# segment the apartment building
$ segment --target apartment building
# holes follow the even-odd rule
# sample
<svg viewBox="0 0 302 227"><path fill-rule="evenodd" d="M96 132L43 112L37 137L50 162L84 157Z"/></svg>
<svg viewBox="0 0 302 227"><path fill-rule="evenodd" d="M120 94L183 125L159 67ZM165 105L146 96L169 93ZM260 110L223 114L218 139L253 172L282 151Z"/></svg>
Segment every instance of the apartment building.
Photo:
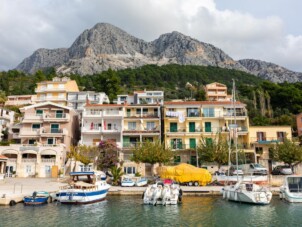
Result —
<svg viewBox="0 0 302 227"><path fill-rule="evenodd" d="M270 158L269 156L269 152L270 148L274 146L278 143L282 143L283 142L285 138L292 141L292 137L291 126L250 126L249 129L249 139L250 149L255 152L256 156L256 162L261 164L269 168L270 172L272 170L273 162Z"/></svg>
<svg viewBox="0 0 302 227"><path fill-rule="evenodd" d="M237 102L234 104L228 101L183 101L173 102L164 102L164 139L166 146L171 148L175 153L175 163L185 162L196 165L197 153L196 148L201 142L210 141L217 138L217 136L220 132L223 136L229 136L231 128L237 128L238 143L243 147L247 145L248 141L248 129L249 123L246 109L244 104Z"/></svg>
<svg viewBox="0 0 302 227"><path fill-rule="evenodd" d="M70 80L70 78L66 77L61 78L57 77L53 77L52 81L45 81L37 83L37 87L35 91L37 95L37 102L44 102L49 101L65 106L67 105L67 93L70 92L79 92L79 89L77 84L75 80Z"/></svg>
<svg viewBox="0 0 302 227"><path fill-rule="evenodd" d="M35 104L37 99L37 95L14 95L12 96L7 96L7 101L5 102L5 106L22 106Z"/></svg>
<svg viewBox="0 0 302 227"><path fill-rule="evenodd" d="M108 97L104 92L84 91L81 91L77 92L68 92L67 95L67 106L72 108L76 110L78 113L82 113L86 104L86 102L89 102L91 104L97 104L110 103L110 101Z"/></svg>
<svg viewBox="0 0 302 227"><path fill-rule="evenodd" d="M3 138L4 134L3 134L5 130L8 133L10 127L13 125L14 121L15 112L4 108L0 108L0 142Z"/></svg>
<svg viewBox="0 0 302 227"><path fill-rule="evenodd" d="M4 155L8 158L6 168L7 177L13 174L17 174L18 177L27 177L31 176L42 177L57 177L58 170L64 167L66 158L66 152L69 151L70 145L77 143L78 137L77 131L79 128L78 123L77 114L73 109L50 102L40 103L21 108L20 110L24 115L19 128L19 133L14 134L22 144L12 144L8 146L0 146L0 154Z"/></svg>
<svg viewBox="0 0 302 227"><path fill-rule="evenodd" d="M164 92L162 91L150 91L144 90L142 91L135 91L134 90L133 95L119 95L118 94L116 103L119 104L127 103L130 104L158 104L163 105L164 101Z"/></svg>
<svg viewBox="0 0 302 227"><path fill-rule="evenodd" d="M81 139L80 144L91 146L97 146L100 141L109 140L114 141L117 145L118 148L122 148L122 136L123 114L124 116L123 109L123 105L115 104L91 104L87 103L83 111L82 120L81 135Z"/></svg>
<svg viewBox="0 0 302 227"><path fill-rule="evenodd" d="M206 96L208 101L230 101L231 97L232 96L227 95L227 86L223 84L217 82L213 82L215 83L208 84L205 86Z"/></svg>

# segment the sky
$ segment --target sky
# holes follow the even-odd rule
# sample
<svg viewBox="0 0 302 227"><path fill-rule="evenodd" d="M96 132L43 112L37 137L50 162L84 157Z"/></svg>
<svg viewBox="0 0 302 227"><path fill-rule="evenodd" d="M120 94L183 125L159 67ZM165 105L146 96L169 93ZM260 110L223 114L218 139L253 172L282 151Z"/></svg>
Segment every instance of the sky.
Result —
<svg viewBox="0 0 302 227"><path fill-rule="evenodd" d="M70 47L77 37L86 29L92 28L96 23L105 22L116 26L136 37L151 42L162 34L177 31L203 42L211 44L222 50L235 60L244 59L256 59L271 62L297 72L302 72L302 0L297 0L0 0L0 71L13 69L25 58L29 56L36 50L40 48L51 49L55 48Z"/></svg>

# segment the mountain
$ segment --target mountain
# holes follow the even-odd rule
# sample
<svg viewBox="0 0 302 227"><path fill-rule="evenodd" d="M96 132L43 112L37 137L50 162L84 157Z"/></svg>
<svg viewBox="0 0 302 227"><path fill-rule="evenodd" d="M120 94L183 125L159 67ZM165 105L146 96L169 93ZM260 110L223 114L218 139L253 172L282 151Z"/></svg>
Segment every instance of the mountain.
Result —
<svg viewBox="0 0 302 227"><path fill-rule="evenodd" d="M275 64L263 61L251 59L243 59L238 61L241 65L245 67L250 73L267 80L269 80L276 83L281 83L286 81L291 83L298 82L302 81L302 73L294 72Z"/></svg>
<svg viewBox="0 0 302 227"><path fill-rule="evenodd" d="M212 66L243 71L277 82L281 82L285 80L293 82L302 80L298 74L276 65L255 60L245 60L235 61L220 49L208 43L204 43L175 31L171 33L163 34L157 39L151 42L147 42L137 38L118 28L110 24L104 23L98 23L92 28L83 32L74 42L69 48L51 49L38 49L30 56L24 59L15 69L28 73L34 73L38 70L44 68L55 67L56 71L63 74L73 73L83 75L94 74L106 70L110 68L116 70L131 68L135 68L150 64L161 65L171 64L190 65Z"/></svg>

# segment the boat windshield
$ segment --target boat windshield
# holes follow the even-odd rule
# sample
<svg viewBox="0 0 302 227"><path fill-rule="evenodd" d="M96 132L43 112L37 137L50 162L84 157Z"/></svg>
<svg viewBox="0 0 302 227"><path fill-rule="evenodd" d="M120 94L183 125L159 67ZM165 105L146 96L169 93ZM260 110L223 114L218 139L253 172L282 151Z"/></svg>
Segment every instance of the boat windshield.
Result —
<svg viewBox="0 0 302 227"><path fill-rule="evenodd" d="M266 168L262 165L257 163L253 165L256 167L257 168Z"/></svg>

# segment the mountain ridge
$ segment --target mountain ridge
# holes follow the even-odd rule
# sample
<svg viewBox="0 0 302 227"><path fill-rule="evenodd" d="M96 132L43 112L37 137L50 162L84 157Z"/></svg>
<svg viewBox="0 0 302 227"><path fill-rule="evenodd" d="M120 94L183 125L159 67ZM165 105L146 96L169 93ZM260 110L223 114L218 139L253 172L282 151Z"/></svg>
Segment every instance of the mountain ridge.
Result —
<svg viewBox="0 0 302 227"><path fill-rule="evenodd" d="M302 73L296 73L271 63L265 62L259 60L247 59L236 61L220 49L211 44L202 42L176 31L169 33L162 34L156 39L150 42L134 37L123 30L113 25L106 23L98 23L90 29L84 30L75 40L69 48L47 49L41 48L37 50L30 56L24 59L15 69L28 73L34 73L38 70L44 68L55 67L57 73L62 74L73 73L83 75L93 74L110 69L117 70L129 68L135 68L150 64L162 65L169 64L215 66L223 68L240 70L276 82L293 82L302 81Z"/></svg>

